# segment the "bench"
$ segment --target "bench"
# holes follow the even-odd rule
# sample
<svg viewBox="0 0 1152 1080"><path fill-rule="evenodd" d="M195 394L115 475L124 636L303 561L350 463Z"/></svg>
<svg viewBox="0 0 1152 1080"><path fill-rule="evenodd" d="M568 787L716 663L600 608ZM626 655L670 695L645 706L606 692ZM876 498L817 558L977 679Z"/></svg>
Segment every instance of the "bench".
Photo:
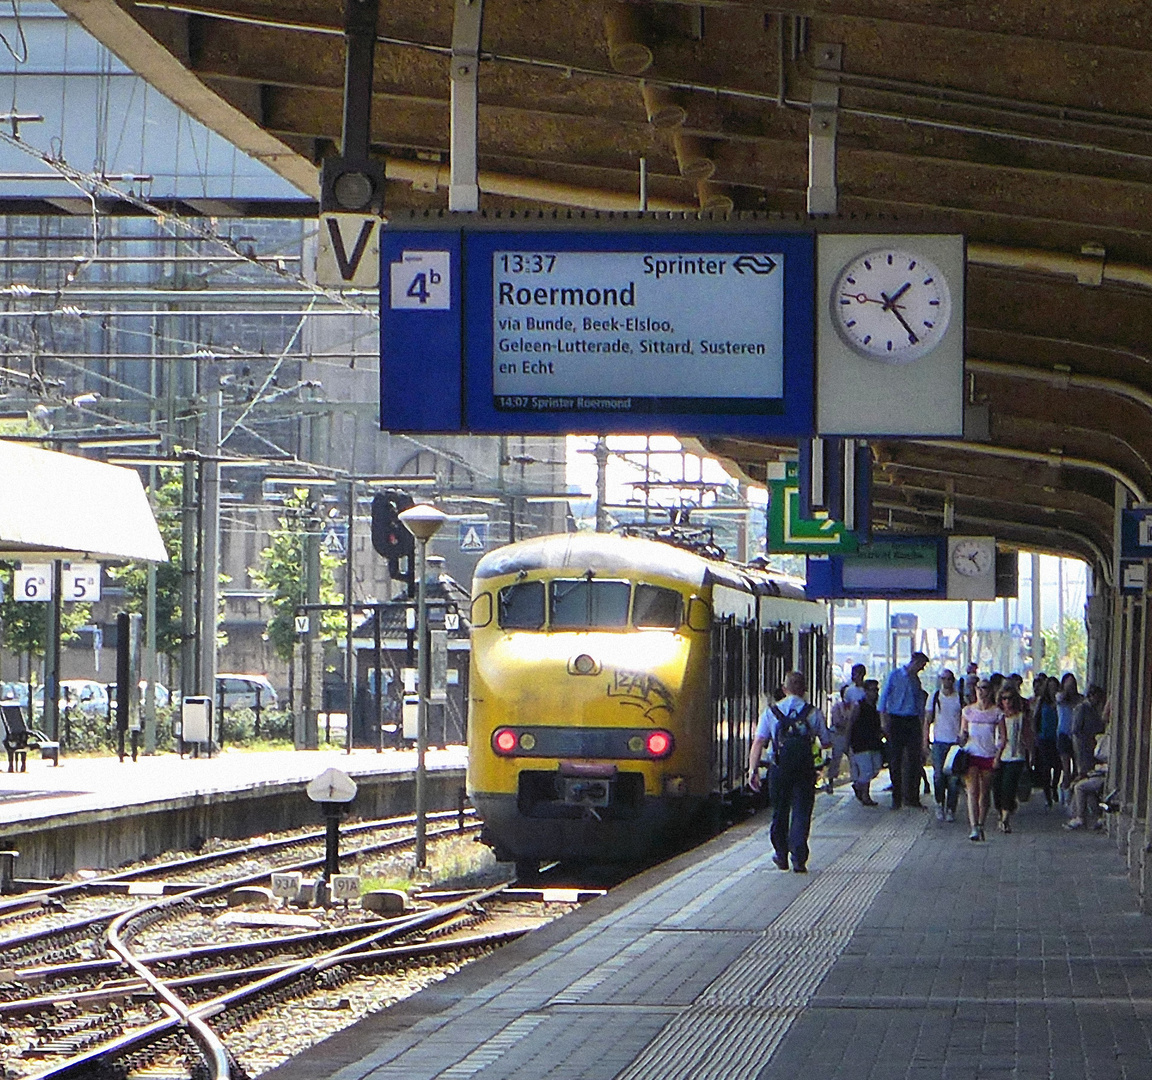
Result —
<svg viewBox="0 0 1152 1080"><path fill-rule="evenodd" d="M26 771L27 752L30 747L39 749L42 760L51 759L55 767L59 765L60 745L58 741L51 740L42 732L26 725L22 707L18 704L0 704L0 718L4 731L3 743L8 759L8 772Z"/></svg>

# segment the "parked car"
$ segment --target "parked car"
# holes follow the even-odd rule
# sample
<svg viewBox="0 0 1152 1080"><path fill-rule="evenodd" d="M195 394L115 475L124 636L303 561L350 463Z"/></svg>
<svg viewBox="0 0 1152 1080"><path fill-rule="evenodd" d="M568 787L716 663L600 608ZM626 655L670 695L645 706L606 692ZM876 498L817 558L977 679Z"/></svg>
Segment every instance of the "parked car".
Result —
<svg viewBox="0 0 1152 1080"><path fill-rule="evenodd" d="M223 694L223 705L225 709L245 708L254 709L258 699L262 709L278 709L278 695L266 675L223 673L217 676L217 702Z"/></svg>
<svg viewBox="0 0 1152 1080"><path fill-rule="evenodd" d="M92 680L82 679L67 679L60 682L59 706L61 710L70 707L87 716L108 716L109 696L104 684ZM33 710L36 715L42 715L44 706L44 688L41 684L33 693Z"/></svg>
<svg viewBox="0 0 1152 1080"><path fill-rule="evenodd" d="M156 683L156 706L162 709L170 704L170 691L162 684ZM107 687L110 697L111 708L115 710L117 701L116 684L111 682ZM147 680L139 680L139 700L142 709L144 704L147 685Z"/></svg>
<svg viewBox="0 0 1152 1080"><path fill-rule="evenodd" d="M0 700L7 702L15 702L26 709L28 705L28 684L24 682L2 682L0 686Z"/></svg>

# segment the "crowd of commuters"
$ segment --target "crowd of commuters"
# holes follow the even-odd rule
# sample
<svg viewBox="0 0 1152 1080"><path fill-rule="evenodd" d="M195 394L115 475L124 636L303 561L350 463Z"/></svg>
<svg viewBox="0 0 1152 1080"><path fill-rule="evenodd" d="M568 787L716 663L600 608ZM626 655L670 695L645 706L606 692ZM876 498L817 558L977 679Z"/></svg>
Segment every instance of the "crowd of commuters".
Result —
<svg viewBox="0 0 1152 1080"><path fill-rule="evenodd" d="M1025 699L1020 675L981 677L976 664L970 664L963 680L945 668L931 697L923 688L919 676L929 662L927 655L915 651L907 663L892 670L881 688L860 663L854 666L827 718L806 700L805 677L796 671L787 677L784 698L765 708L749 758L751 785L758 790L762 752L768 750L770 791L774 809L771 836L778 868L805 872L808 858L808 839L818 778L814 744L829 749L822 788L830 793L847 756L853 794L864 807L877 807L870 786L886 763L889 769L892 810L926 807L920 797L921 784L934 795L938 821L955 822L962 789L965 793L970 840L984 841L986 822L993 808L998 831L1011 834L1013 815L1035 786L1048 808L1067 807L1071 816L1064 828L1101 827L1099 811L1107 775L1107 708L1102 688L1092 684L1082 696L1072 672L1059 679L1038 673ZM933 788L928 789L924 764L933 766Z"/></svg>
<svg viewBox="0 0 1152 1080"><path fill-rule="evenodd" d="M1043 795L1046 807L1068 806L1072 815L1066 827L1075 830L1100 821L1093 811L1105 782L1107 739L1101 739L1107 724L1104 691L1093 685L1082 695L1071 671L1058 680L1041 672L1032 680L1031 697L1024 699L1022 676L995 674L982 679L976 664L970 664L962 680L945 668L930 698L919 679L930 658L914 652L907 663L890 671L883 688L857 663L832 707L828 722L814 709L809 742L815 734L829 748L823 787L830 793L847 757L852 791L863 806L878 806L870 785L887 764L893 808L922 807L920 784L935 797L935 813L941 822L954 822L963 790L972 841L983 841L988 817L995 808L995 826L1007 834L1020 801L1030 798L1033 786ZM778 864L787 867L789 845L782 839L790 827L808 835L812 806L797 802L791 775L781 786L792 807L782 820ZM765 710L763 746L771 748L773 726L781 723L770 710L807 708L802 691ZM790 853L803 868L809 854L805 842ZM815 767L805 757L809 789L816 781ZM932 763L933 784L930 790L924 774L925 763Z"/></svg>

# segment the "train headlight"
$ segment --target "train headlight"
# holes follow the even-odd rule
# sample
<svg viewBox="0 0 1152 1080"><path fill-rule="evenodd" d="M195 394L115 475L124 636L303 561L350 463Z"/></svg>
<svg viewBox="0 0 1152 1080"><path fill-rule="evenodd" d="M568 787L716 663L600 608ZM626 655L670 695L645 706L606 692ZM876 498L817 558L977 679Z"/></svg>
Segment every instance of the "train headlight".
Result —
<svg viewBox="0 0 1152 1080"><path fill-rule="evenodd" d="M519 747L523 750L530 751L535 748L537 741L535 736L529 732L525 732L520 735L519 740Z"/></svg>
<svg viewBox="0 0 1152 1080"><path fill-rule="evenodd" d="M517 735L513 730L506 728L499 728L492 735L492 745L497 754L510 755L516 750L518 742Z"/></svg>
<svg viewBox="0 0 1152 1080"><path fill-rule="evenodd" d="M579 654L569 662L568 669L570 673L578 675L593 675L599 672L600 666L594 658L588 654Z"/></svg>
<svg viewBox="0 0 1152 1080"><path fill-rule="evenodd" d="M641 736L637 735L629 739L628 746L633 753L639 753L645 750L645 741Z"/></svg>
<svg viewBox="0 0 1152 1080"><path fill-rule="evenodd" d="M671 733L663 730L655 730L648 734L645 741L645 749L649 756L656 758L667 757L673 750L673 739Z"/></svg>

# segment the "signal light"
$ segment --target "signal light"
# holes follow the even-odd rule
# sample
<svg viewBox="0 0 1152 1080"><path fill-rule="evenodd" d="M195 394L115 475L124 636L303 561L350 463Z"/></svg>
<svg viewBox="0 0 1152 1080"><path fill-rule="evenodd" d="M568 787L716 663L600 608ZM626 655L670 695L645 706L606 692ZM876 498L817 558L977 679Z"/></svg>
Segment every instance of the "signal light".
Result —
<svg viewBox="0 0 1152 1080"><path fill-rule="evenodd" d="M645 743L645 748L650 757L657 758L667 757L671 752L673 747L673 740L670 733L662 730L656 730L648 734Z"/></svg>
<svg viewBox="0 0 1152 1080"><path fill-rule="evenodd" d="M506 728L502 728L494 732L492 739L493 746L497 753L505 755L511 755L517 747L518 741L516 734L513 730Z"/></svg>
<svg viewBox="0 0 1152 1080"><path fill-rule="evenodd" d="M405 492L390 491L378 494L373 498L371 536L374 549L388 560L390 576L396 579L400 577L399 562L401 558L412 558L415 548L415 541L412 534L399 519L399 514L413 505L412 497Z"/></svg>

